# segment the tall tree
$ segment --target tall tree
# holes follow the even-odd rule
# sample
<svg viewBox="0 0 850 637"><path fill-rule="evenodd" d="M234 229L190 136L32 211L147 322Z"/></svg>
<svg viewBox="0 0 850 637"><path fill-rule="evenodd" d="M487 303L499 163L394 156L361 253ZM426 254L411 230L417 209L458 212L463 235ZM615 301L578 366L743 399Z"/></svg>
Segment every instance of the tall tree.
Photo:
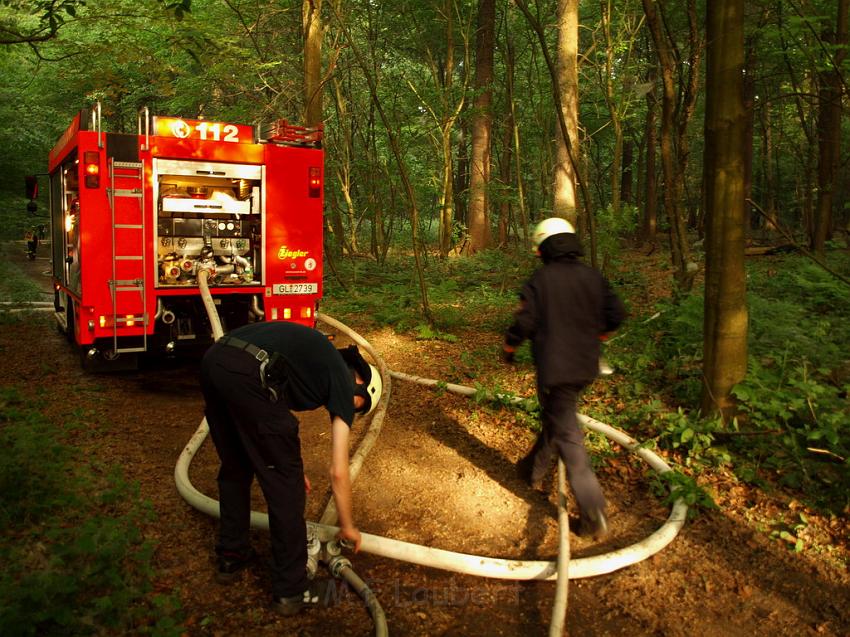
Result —
<svg viewBox="0 0 850 637"><path fill-rule="evenodd" d="M634 10L631 2L602 0L600 4L600 23L599 30L601 41L596 43L597 75L607 109L613 141L609 172L610 180L610 205L616 219L621 208L623 173L632 161L625 162L628 142L625 138L626 131L634 102L639 99L639 91L632 90L637 81L637 71L633 67L633 54L635 42L642 30L643 17Z"/></svg>
<svg viewBox="0 0 850 637"><path fill-rule="evenodd" d="M556 63L558 84L556 90L560 91L561 99L560 109L568 131L570 148L578 149L578 117L579 107L578 48L579 0L559 0L557 12L558 42ZM577 225L576 192L576 174L567 144L567 140L561 135L556 135L556 144L557 154L554 174L553 213L568 220L575 226Z"/></svg>
<svg viewBox="0 0 850 637"><path fill-rule="evenodd" d="M686 291L691 288L694 273L690 257L690 251L682 209L682 202L684 194L684 179L688 158L687 126L695 106L699 71L701 44L698 31L695 0L688 0L686 8L689 28L689 58L687 64L677 62L678 49L670 34L658 0L642 0L646 17L659 63L659 72L662 80L661 149L662 170L664 177L664 208L669 222L671 255L675 271L675 278L679 291ZM676 75L680 81L677 89Z"/></svg>
<svg viewBox="0 0 850 637"><path fill-rule="evenodd" d="M657 181L657 167L656 163L657 151L657 98L655 92L655 85L656 75L654 69L650 71L648 81L649 89L646 95L646 102L647 106L645 120L644 145L645 149L644 180L644 193L642 223L642 235L645 240L655 243L657 234L657 210L658 204Z"/></svg>
<svg viewBox="0 0 850 637"><path fill-rule="evenodd" d="M441 257L447 257L452 247L452 234L455 218L455 203L454 138L456 134L456 124L464 107L468 82L469 57L468 34L470 20L463 21L464 17L460 12L456 0L439 0L434 8L444 25L443 39L440 47L434 47L426 40L419 45L424 49L424 61L430 72L436 95L432 104L423 96L423 92L408 78L407 82L411 89L421 99L421 105L432 117L439 132L435 142L442 160L439 199L439 224L438 228L439 250ZM460 32L462 43L461 85L456 89L454 81L457 64L455 58L456 50L456 17L461 17ZM417 33L421 33L427 29L427 25L418 25ZM433 20L433 14L429 13L426 19Z"/></svg>
<svg viewBox="0 0 850 637"><path fill-rule="evenodd" d="M511 142L513 146L513 154L516 177L516 197L520 216L519 223L523 238L523 245L528 244L528 219L525 200L525 188L522 175L522 158L519 125L515 100L515 80L516 58L515 46L509 25L506 31L505 64L506 72L506 96L509 108L509 122L511 134Z"/></svg>
<svg viewBox="0 0 850 637"><path fill-rule="evenodd" d="M364 56L361 52L347 25L345 18L341 15L339 7L331 3L337 23L344 38L365 78L370 97L381 120L386 130L391 151L396 162L410 209L413 250L416 267L417 278L420 290L423 316L429 323L433 323L424 276L419 235L420 215L413 185L401 146L398 132L386 112L379 98L377 79L371 72Z"/></svg>
<svg viewBox="0 0 850 637"><path fill-rule="evenodd" d="M840 150L842 99L842 86L841 65L846 55L846 47L848 40L848 0L837 0L837 18L835 24L827 23L821 41L826 50L826 66L818 75L819 86L818 99L818 144L819 148L818 169L818 195L815 213L812 247L815 253L822 255L825 248L825 243L831 232L832 226L834 193L836 188L837 169L840 157Z"/></svg>
<svg viewBox="0 0 850 637"><path fill-rule="evenodd" d="M321 0L303 0L302 7L302 23L304 46L304 119L306 126L311 127L316 126L323 121L323 109L321 68L322 50Z"/></svg>
<svg viewBox="0 0 850 637"><path fill-rule="evenodd" d="M704 344L702 409L704 414L720 412L729 416L734 408L730 390L746 375L748 317L744 255L746 222L745 201L745 163L744 134L747 126L744 105L744 0L713 0L707 8L708 52L706 78L704 177L706 205L706 274L704 304Z"/></svg>
<svg viewBox="0 0 850 637"><path fill-rule="evenodd" d="M495 0L479 0L478 9L478 25L476 37L476 65L474 86L476 92L472 122L472 142L471 147L468 222L469 241L466 247L466 252L472 254L489 247L491 242L488 188L490 183L491 164L492 98L493 66L495 31Z"/></svg>
<svg viewBox="0 0 850 637"><path fill-rule="evenodd" d="M556 66L549 52L544 29L538 17L532 14L524 0L513 0L537 36L542 54L551 80L552 96L561 137L564 144L577 180L578 186L586 216L590 239L590 252L592 266L597 267L597 251L595 225L595 218L592 212L593 208L587 184L582 177L578 157L578 149L572 145L561 101L561 93Z"/></svg>

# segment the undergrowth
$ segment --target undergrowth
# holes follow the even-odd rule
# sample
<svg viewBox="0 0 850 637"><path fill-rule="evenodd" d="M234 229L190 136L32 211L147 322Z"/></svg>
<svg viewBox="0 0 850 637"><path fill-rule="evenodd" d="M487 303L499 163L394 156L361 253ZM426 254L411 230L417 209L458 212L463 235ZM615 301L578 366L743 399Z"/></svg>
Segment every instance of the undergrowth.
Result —
<svg viewBox="0 0 850 637"><path fill-rule="evenodd" d="M46 189L42 191L38 204L38 211L34 214L27 213L27 200L24 195L24 185L23 180L20 185L20 194L11 194L6 191L0 190L0 208L4 213L4 222L0 227L0 240L23 240L26 231L31 230L40 225L48 224L47 211Z"/></svg>
<svg viewBox="0 0 850 637"><path fill-rule="evenodd" d="M24 249L23 244L11 244L0 244L0 300L17 303L40 300L44 296L36 283L29 277L8 257L11 250L20 249L22 253Z"/></svg>
<svg viewBox="0 0 850 637"><path fill-rule="evenodd" d="M625 429L650 446L668 451L690 477L722 464L740 479L766 488L787 487L816 510L839 513L850 507L850 410L847 399L850 375L850 292L847 285L801 255L755 259L748 263L749 369L746 379L734 389L741 411L733 422L703 417L697 409L701 395L703 306L702 289L675 300L663 300L643 315L631 315L618 337L606 347L606 356L618 372L611 380L596 383L591 392L598 398L585 407L590 414ZM469 258L428 261L425 271L434 324L424 324L418 282L411 257L392 256L383 267L369 261L345 259L337 264L345 287L334 279L327 281L325 306L330 314L357 315L420 339L438 339L453 342L475 330L498 337L511 319L519 288L537 264L533 257L490 251ZM451 368L478 387L478 397L510 403L512 392L480 383L497 367L495 352L470 344ZM656 294L638 267L622 267L608 275L629 307L631 297L645 299ZM694 482L666 486L684 494L699 508L711 500ZM850 258L846 252L830 251L830 268L850 276ZM517 418L532 428L538 427L537 406L528 403ZM527 345L517 351L518 370L534 369Z"/></svg>
<svg viewBox="0 0 850 637"><path fill-rule="evenodd" d="M139 528L153 516L149 503L140 501L137 485L128 483L118 470L96 466L67 441L65 431L47 420L9 388L0 390L0 562L0 635L70 635L119 634L180 635L177 597L152 594L152 543L143 537Z"/></svg>
<svg viewBox="0 0 850 637"><path fill-rule="evenodd" d="M412 257L390 255L383 265L365 259L343 259L335 262L340 277L326 276L324 307L329 314L365 316L378 325L388 325L400 332L410 332L424 339L453 340L452 332L473 327L485 330L501 329L516 305L520 286L536 264L532 257L516 259L497 251L486 251L470 257L441 260L431 257L424 265L428 303L434 319L431 325L425 323L422 312L422 299L418 278Z"/></svg>
<svg viewBox="0 0 850 637"><path fill-rule="evenodd" d="M733 390L739 404L739 416L727 424L717 418L705 418L696 410L701 392L702 324L702 291L679 300L660 304L658 317L648 322L632 320L619 343L610 347L609 359L625 375L609 390L616 400L630 407L619 416L621 424L675 453L696 471L724 463L742 480L764 487L777 486L791 488L814 509L839 514L850 506L850 408L846 397L850 383L850 330L850 291L846 284L802 256L789 256L781 262L770 260L751 262L748 269L748 303L750 316L747 378ZM850 272L850 261L846 253L833 253L831 266L837 271Z"/></svg>

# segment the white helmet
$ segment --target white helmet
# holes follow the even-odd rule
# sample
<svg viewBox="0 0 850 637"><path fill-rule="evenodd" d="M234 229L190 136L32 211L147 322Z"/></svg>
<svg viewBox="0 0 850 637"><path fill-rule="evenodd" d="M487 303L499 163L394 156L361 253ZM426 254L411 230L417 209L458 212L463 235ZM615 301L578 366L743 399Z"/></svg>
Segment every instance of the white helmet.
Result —
<svg viewBox="0 0 850 637"><path fill-rule="evenodd" d="M365 396L363 390L355 392L367 399L367 404L362 412L363 415L367 415L373 411L380 400L382 393L382 379L379 371L374 365L369 364L371 375L369 382L359 387L365 387Z"/></svg>
<svg viewBox="0 0 850 637"><path fill-rule="evenodd" d="M354 383L354 397L359 396L364 399L364 405L356 412L362 415L370 413L377 406L382 394L382 380L379 370L373 365L368 363L361 355L356 345L350 345L337 350L348 368L350 369ZM357 382L358 377L364 382Z"/></svg>
<svg viewBox="0 0 850 637"><path fill-rule="evenodd" d="M537 224L532 234L532 248L535 253L541 244L549 237L557 234L568 233L575 234L575 230L572 224L565 219L558 217L552 217L544 220Z"/></svg>

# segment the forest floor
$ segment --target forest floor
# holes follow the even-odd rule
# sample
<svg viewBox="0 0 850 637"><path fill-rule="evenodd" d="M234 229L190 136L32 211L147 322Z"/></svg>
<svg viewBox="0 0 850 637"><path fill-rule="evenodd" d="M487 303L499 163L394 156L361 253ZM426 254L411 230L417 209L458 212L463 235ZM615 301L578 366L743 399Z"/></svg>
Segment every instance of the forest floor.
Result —
<svg viewBox="0 0 850 637"><path fill-rule="evenodd" d="M0 384L14 388L57 423L80 418L86 426L76 432L76 443L99 460L120 466L154 508L157 519L143 530L155 543L156 590L178 593L184 609L187 635L371 635L374 626L359 597L342 587L334 605L284 620L270 611L269 569L261 563L228 588L213 582L216 521L188 507L174 489L173 465L202 418L197 359L188 357L118 375L84 374L69 343L57 332L47 312L26 321L4 325L0 335ZM719 507L688 521L673 542L653 557L613 573L569 582L568 633L587 635L850 635L850 525L846 515L833 519L806 509L785 492L764 490L736 481L733 475L715 471L707 484ZM554 559L557 553L556 497L538 495L515 478L513 466L534 438L510 411L481 406L469 400L394 379L388 412L380 435L354 485L355 518L362 531L449 550L506 558ZM392 635L521 636L547 635L555 588L554 582L518 582L465 576L360 553L352 558L355 571L376 591ZM651 491L651 471L631 454L614 446L614 452L597 469L610 505L611 535L599 543L571 537L573 558L615 551L641 540L663 524L670 511ZM335 317L349 323L372 343L391 369L440 380L452 375L465 351L497 348L496 335L460 334L457 342L424 341L349 317ZM307 519L317 520L329 498L329 428L325 412L301 414L301 439L306 471L314 486L307 505ZM198 490L215 497L217 460L209 441L196 455L190 474ZM806 542L800 553L771 531L799 520L803 512L807 523L796 534ZM47 261L20 262L48 293ZM268 559L268 533L253 534L256 548ZM518 373L484 365L481 375ZM368 423L356 422L354 448ZM262 495L255 491L255 509L264 510Z"/></svg>

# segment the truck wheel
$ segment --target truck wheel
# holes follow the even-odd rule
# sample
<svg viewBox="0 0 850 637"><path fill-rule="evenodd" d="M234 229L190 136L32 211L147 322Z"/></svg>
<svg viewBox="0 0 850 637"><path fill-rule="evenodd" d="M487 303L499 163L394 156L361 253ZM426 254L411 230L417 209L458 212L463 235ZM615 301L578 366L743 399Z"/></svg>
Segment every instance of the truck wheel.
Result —
<svg viewBox="0 0 850 637"><path fill-rule="evenodd" d="M66 324L65 335L69 342L76 345L75 326L74 302L68 297L65 308L66 316Z"/></svg>

